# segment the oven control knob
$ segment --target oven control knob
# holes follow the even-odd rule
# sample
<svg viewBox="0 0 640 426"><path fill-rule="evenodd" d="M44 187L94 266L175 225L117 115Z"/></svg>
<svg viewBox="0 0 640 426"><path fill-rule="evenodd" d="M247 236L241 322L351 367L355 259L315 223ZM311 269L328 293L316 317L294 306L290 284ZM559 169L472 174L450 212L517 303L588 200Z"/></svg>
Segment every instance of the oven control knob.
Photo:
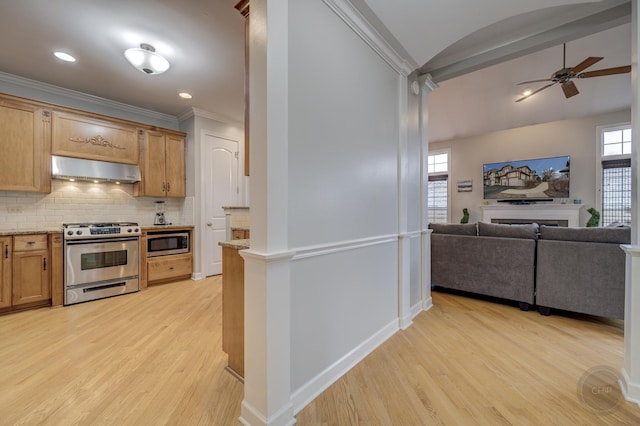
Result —
<svg viewBox="0 0 640 426"><path fill-rule="evenodd" d="M139 232L139 228L135 228L134 232L137 232L135 233Z"/></svg>
<svg viewBox="0 0 640 426"><path fill-rule="evenodd" d="M132 233L133 232L132 228L128 228L127 232Z"/></svg>
<svg viewBox="0 0 640 426"><path fill-rule="evenodd" d="M69 236L73 235L73 231L69 230L68 232L67 230L67 235L69 235Z"/></svg>
<svg viewBox="0 0 640 426"><path fill-rule="evenodd" d="M77 230L76 233L78 235L82 235L82 230Z"/></svg>

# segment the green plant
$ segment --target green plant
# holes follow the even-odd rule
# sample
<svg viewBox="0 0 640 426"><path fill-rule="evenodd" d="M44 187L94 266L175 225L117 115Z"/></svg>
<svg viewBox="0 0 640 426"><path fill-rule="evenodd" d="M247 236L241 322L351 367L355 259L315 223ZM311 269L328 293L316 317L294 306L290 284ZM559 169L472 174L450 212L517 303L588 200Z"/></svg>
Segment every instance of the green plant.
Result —
<svg viewBox="0 0 640 426"><path fill-rule="evenodd" d="M598 227L600 218L600 213L594 208L590 208L587 210L591 215L591 216L586 225L588 227Z"/></svg>
<svg viewBox="0 0 640 426"><path fill-rule="evenodd" d="M461 220L460 221L461 224L465 224L469 222L469 212L467 208L463 208L463 216Z"/></svg>

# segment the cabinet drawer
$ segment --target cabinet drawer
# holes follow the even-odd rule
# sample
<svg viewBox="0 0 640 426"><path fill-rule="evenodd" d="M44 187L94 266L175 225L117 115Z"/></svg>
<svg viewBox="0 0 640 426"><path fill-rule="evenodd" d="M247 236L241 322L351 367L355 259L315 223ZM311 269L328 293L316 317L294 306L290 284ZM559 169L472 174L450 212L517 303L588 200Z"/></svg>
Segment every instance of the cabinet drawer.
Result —
<svg viewBox="0 0 640 426"><path fill-rule="evenodd" d="M185 254L187 255L164 256L147 260L148 274L147 278L149 282L168 279L192 274L192 254Z"/></svg>
<svg viewBox="0 0 640 426"><path fill-rule="evenodd" d="M13 251L22 251L47 250L47 234L35 234L33 235L20 235L14 236Z"/></svg>

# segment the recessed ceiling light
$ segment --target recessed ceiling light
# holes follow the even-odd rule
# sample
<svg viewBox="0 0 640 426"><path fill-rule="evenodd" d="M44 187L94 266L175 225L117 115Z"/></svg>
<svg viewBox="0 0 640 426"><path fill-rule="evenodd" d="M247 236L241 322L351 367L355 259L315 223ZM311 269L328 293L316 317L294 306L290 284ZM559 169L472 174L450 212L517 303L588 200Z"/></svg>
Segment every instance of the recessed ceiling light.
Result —
<svg viewBox="0 0 640 426"><path fill-rule="evenodd" d="M67 53L59 51L57 51L53 53L56 57L66 62L75 62L76 60L76 58Z"/></svg>
<svg viewBox="0 0 640 426"><path fill-rule="evenodd" d="M184 99L192 99L192 95L186 92L182 92L178 94L180 95L179 96Z"/></svg>

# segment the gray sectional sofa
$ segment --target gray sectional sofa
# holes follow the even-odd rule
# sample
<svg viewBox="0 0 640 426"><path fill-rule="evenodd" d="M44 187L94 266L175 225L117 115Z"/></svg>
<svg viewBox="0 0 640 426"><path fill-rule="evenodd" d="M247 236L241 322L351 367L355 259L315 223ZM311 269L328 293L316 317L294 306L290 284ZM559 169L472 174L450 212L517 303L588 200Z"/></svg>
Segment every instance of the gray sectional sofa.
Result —
<svg viewBox="0 0 640 426"><path fill-rule="evenodd" d="M617 319L624 319L625 277L625 254L619 244L629 244L631 235L629 227L607 228L570 228L541 226L537 248L536 303L541 313L548 314L551 308Z"/></svg>
<svg viewBox="0 0 640 426"><path fill-rule="evenodd" d="M630 228L569 228L540 226L536 224L510 225L479 222L478 224L431 224L431 284L435 286L520 302L520 309L526 310L535 304L543 315L549 315L551 308L619 319L624 317L625 255L619 244L630 243Z"/></svg>

